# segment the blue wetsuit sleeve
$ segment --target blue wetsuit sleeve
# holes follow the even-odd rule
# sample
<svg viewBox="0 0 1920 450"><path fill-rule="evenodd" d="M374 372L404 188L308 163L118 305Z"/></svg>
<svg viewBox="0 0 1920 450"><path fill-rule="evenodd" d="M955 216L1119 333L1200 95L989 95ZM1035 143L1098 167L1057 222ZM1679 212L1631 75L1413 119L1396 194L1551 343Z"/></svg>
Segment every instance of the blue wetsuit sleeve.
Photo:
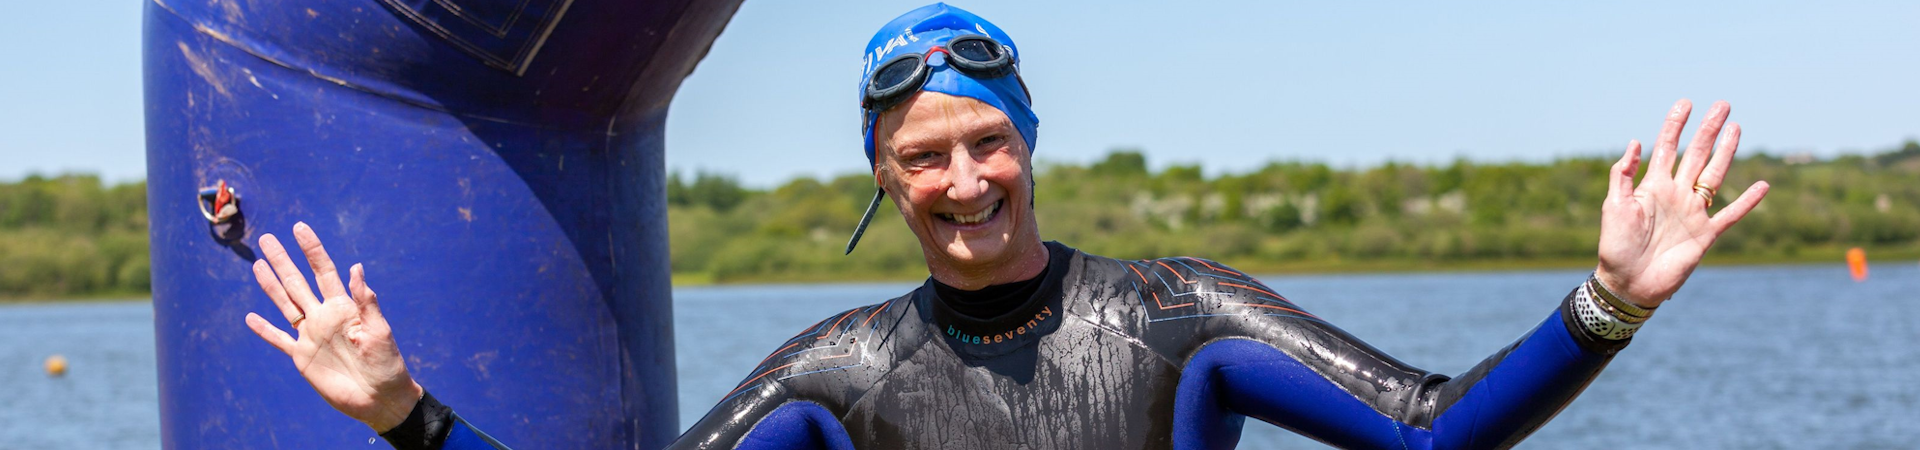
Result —
<svg viewBox="0 0 1920 450"><path fill-rule="evenodd" d="M745 450L778 450L782 449L833 450L854 450L851 440L843 426L833 414L816 403L800 401L783 404L758 422L746 435L735 448Z"/></svg>
<svg viewBox="0 0 1920 450"><path fill-rule="evenodd" d="M870 317L882 310L873 305L844 312L817 323L789 340L778 350L769 355L732 391L728 393L698 422L685 431L669 448L674 449L853 449L851 438L826 398L832 396L805 390L806 386L791 386L783 379L819 369L805 362L826 353L815 350L848 348L831 346L847 336L846 345L852 345L855 337L871 337L835 334L838 325L870 324L856 318L861 316ZM852 355L843 350L835 355Z"/></svg>
<svg viewBox="0 0 1920 450"><path fill-rule="evenodd" d="M1525 338L1467 373L1437 385L1431 427L1425 430L1414 429L1415 434L1430 435L1434 448L1504 448L1517 444L1565 407L1592 381L1610 360L1612 353L1602 353L1581 347L1572 333L1585 333L1578 329L1569 329L1564 310L1558 310Z"/></svg>
<svg viewBox="0 0 1920 450"><path fill-rule="evenodd" d="M756 383L757 379L749 379L726 396L704 417L689 428L667 448L676 450L754 448L809 448L799 443L782 441L786 439L802 437L805 433L785 433L809 425L794 419L805 419L791 414L774 414L792 399L791 391L778 382ZM763 442L754 446L747 445L747 436L761 426L767 426L770 432L757 437ZM755 373L765 374L770 372L756 368Z"/></svg>
<svg viewBox="0 0 1920 450"><path fill-rule="evenodd" d="M1324 322L1292 329L1310 333L1293 337L1309 344L1291 346L1251 339L1231 339L1210 344L1193 356L1183 377L1177 402L1176 442L1182 448L1227 448L1237 441L1242 416L1253 417L1342 448L1506 448L1518 443L1566 406L1593 379L1625 341L1602 341L1572 324L1563 305L1527 335L1456 378L1429 373L1404 365Z"/></svg>
<svg viewBox="0 0 1920 450"><path fill-rule="evenodd" d="M509 448L455 415L455 422L447 436L443 450L504 450Z"/></svg>
<svg viewBox="0 0 1920 450"><path fill-rule="evenodd" d="M715 432L708 437L738 437L738 443L729 448L749 450L854 450L851 440L844 428L834 415L818 404L804 401L793 401L782 404L756 421L740 437L738 433ZM421 420L408 422L384 435L397 449L482 450L503 450L509 448L473 426L430 397L423 397L423 401L414 409ZM697 445L699 440L683 437L684 444L678 441L671 448L693 447L708 448L716 445ZM711 440L704 444L717 444Z"/></svg>
<svg viewBox="0 0 1920 450"><path fill-rule="evenodd" d="M853 450L849 435L836 416L818 403L794 398L786 387L776 382L751 387L724 400L667 448L674 449L798 449Z"/></svg>

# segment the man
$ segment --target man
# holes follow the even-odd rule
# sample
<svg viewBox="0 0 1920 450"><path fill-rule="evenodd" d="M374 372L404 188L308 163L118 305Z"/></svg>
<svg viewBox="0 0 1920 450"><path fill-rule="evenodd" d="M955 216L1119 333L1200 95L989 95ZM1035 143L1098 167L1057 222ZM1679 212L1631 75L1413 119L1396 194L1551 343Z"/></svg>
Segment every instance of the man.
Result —
<svg viewBox="0 0 1920 450"><path fill-rule="evenodd" d="M1676 171L1673 160L1692 104L1680 100L1667 116L1646 177L1635 187L1640 145L1632 142L1610 175L1597 268L1527 335L1458 377L1433 374L1400 363L1304 310L1243 273L1207 260L1188 258L1124 261L1085 254L1057 242L1043 242L1033 212L1032 154L1038 123L1017 68L1018 50L1005 32L968 12L936 3L889 22L868 46L860 91L867 152L879 191L867 217L886 193L921 244L931 277L905 296L828 317L783 344L674 445L691 448L1217 448L1234 446L1246 416L1279 425L1335 446L1361 448L1472 448L1512 446L1570 402L1663 302L1680 288L1713 240L1760 202L1768 186L1759 182L1716 216L1706 213L1740 140L1724 103L1715 103ZM301 224L294 229L326 302L317 302L285 251L272 235L260 239L268 260L254 266L260 284L302 334L298 341L251 313L247 322L264 339L288 353L319 393L339 410L366 423L400 448L486 448L499 446L438 403L409 377L359 265L343 287L313 230ZM1724 124L1729 132L1712 150Z"/></svg>

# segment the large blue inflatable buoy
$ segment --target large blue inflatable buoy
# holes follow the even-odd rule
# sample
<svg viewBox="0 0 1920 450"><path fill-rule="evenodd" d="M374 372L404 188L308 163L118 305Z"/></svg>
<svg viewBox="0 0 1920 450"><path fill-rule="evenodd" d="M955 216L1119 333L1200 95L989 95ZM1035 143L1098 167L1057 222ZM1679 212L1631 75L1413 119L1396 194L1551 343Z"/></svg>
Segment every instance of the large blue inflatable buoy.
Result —
<svg viewBox="0 0 1920 450"><path fill-rule="evenodd" d="M670 97L738 7L738 0L369 0L326 2L152 1L145 6L144 66L153 280L163 441L167 448L364 448L375 434L327 406L274 348L260 341L243 323L245 313L275 310L250 277L256 238L269 231L285 235L298 220L312 225L341 264L364 263L370 284L378 289L414 377L501 440L530 448L656 448L678 433L664 199L663 128Z"/></svg>

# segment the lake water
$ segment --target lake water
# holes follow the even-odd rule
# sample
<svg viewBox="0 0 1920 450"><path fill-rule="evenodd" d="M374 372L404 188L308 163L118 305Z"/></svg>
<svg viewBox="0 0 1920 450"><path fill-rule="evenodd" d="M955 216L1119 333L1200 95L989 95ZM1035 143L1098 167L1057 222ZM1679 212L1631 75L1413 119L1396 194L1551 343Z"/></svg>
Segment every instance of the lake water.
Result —
<svg viewBox="0 0 1920 450"><path fill-rule="evenodd" d="M1871 281L1854 284L1840 265L1704 268L1577 401L1526 442L1529 448L1910 448L1920 437L1920 319L1920 265L1876 264ZM0 306L0 448L154 448L159 440L152 310L145 302ZM1410 363L1442 373L1459 373L1531 329L1584 274L1581 270L1520 272L1262 277L1272 287L1308 309ZM900 295L914 283L699 287L675 290L678 334L701 334L704 338L679 340L680 421L688 427L783 340L831 313ZM1241 448L1316 448L1317 444L1260 422L1249 422ZM72 369L65 378L49 378L41 372L41 361L54 352L65 355ZM691 360L685 355L720 355Z"/></svg>

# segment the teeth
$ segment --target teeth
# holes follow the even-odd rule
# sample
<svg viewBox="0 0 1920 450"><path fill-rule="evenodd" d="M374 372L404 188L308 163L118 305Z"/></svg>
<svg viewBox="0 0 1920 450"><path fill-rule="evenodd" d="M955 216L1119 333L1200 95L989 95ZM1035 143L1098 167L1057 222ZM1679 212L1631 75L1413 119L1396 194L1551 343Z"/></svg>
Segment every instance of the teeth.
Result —
<svg viewBox="0 0 1920 450"><path fill-rule="evenodd" d="M956 223L965 225L984 222L993 216L997 211L1002 203L997 202L991 207L976 214L966 215L940 214L942 217Z"/></svg>

